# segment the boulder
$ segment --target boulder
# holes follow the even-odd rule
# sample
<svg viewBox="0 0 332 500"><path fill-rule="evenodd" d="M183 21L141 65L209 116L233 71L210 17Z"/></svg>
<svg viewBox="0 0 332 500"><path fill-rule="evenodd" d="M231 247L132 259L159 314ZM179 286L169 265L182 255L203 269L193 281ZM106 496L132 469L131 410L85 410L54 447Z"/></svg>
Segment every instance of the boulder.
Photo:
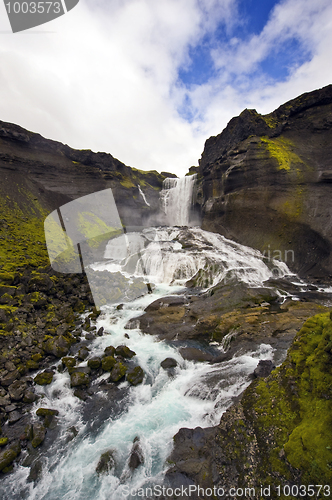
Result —
<svg viewBox="0 0 332 500"><path fill-rule="evenodd" d="M66 355L70 349L71 343L69 339L62 335L59 336L55 338L48 339L43 345L44 350L49 354L52 354L58 358L60 358Z"/></svg>
<svg viewBox="0 0 332 500"><path fill-rule="evenodd" d="M88 374L80 371L76 371L71 374L71 387L76 387L88 385L90 383L90 379Z"/></svg>
<svg viewBox="0 0 332 500"><path fill-rule="evenodd" d="M127 367L120 362L117 362L114 366L111 372L109 379L110 382L117 382L124 377L127 371Z"/></svg>
<svg viewBox="0 0 332 500"><path fill-rule="evenodd" d="M63 357L61 361L62 361L62 363L68 370L74 367L75 367L76 363L76 359L72 357Z"/></svg>
<svg viewBox="0 0 332 500"><path fill-rule="evenodd" d="M124 345L119 345L115 350L116 355L121 356L124 358L126 358L130 359L136 355L137 354L133 351L129 349L130 348Z"/></svg>
<svg viewBox="0 0 332 500"><path fill-rule="evenodd" d="M172 358L168 357L170 358L165 358L160 364L162 368L166 369L176 367L178 363L177 362L174 358Z"/></svg>
<svg viewBox="0 0 332 500"><path fill-rule="evenodd" d="M45 438L46 433L46 429L42 424L38 423L34 423L32 433L33 437L31 443L34 448L38 447L44 440Z"/></svg>
<svg viewBox="0 0 332 500"><path fill-rule="evenodd" d="M83 361L84 360L88 357L90 350L85 346L84 346L80 348L77 355L79 359Z"/></svg>
<svg viewBox="0 0 332 500"><path fill-rule="evenodd" d="M137 469L140 465L144 463L144 457L142 449L140 443L139 437L135 437L128 464L130 469L133 470Z"/></svg>
<svg viewBox="0 0 332 500"><path fill-rule="evenodd" d="M126 380L132 385L134 386L138 385L143 382L144 377L144 373L143 369L139 366L137 366L131 370L127 372L126 376Z"/></svg>
<svg viewBox="0 0 332 500"><path fill-rule="evenodd" d="M102 360L102 368L104 371L108 371L112 370L116 363L116 361L114 357L112 356L105 356Z"/></svg>
<svg viewBox="0 0 332 500"><path fill-rule="evenodd" d="M114 452L113 450L109 450L104 453L101 456L96 468L96 471L98 475L103 474L107 474L111 473L112 469L114 469L115 465Z"/></svg>
<svg viewBox="0 0 332 500"><path fill-rule="evenodd" d="M38 374L34 379L35 383L39 385L46 385L50 384L53 380L54 373L51 371L45 371L43 372Z"/></svg>
<svg viewBox="0 0 332 500"><path fill-rule="evenodd" d="M11 465L14 460L18 455L21 451L19 445L13 445L13 446L6 450L0 453L0 471L2 471L7 467Z"/></svg>
<svg viewBox="0 0 332 500"><path fill-rule="evenodd" d="M114 356L115 354L115 349L114 347L110 345L111 346L107 346L104 351L105 355L110 356Z"/></svg>
<svg viewBox="0 0 332 500"><path fill-rule="evenodd" d="M89 367L94 370L97 370L101 365L101 359L99 357L95 357L88 360L88 367Z"/></svg>
<svg viewBox="0 0 332 500"><path fill-rule="evenodd" d="M265 378L276 368L271 360L260 360L255 370L254 371L254 376L257 378Z"/></svg>
<svg viewBox="0 0 332 500"><path fill-rule="evenodd" d="M19 401L23 398L25 390L27 389L27 385L25 382L18 380L17 379L14 383L9 386L8 391L11 399L15 401Z"/></svg>

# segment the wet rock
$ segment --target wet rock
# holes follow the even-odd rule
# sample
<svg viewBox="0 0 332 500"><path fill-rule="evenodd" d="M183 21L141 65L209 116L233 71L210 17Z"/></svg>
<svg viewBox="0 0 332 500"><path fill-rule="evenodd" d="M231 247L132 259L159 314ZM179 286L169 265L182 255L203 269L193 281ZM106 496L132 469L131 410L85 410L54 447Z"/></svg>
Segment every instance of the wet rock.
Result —
<svg viewBox="0 0 332 500"><path fill-rule="evenodd" d="M83 401L86 401L89 397L88 393L84 390L80 389L75 389L74 394L75 397L77 397Z"/></svg>
<svg viewBox="0 0 332 500"><path fill-rule="evenodd" d="M113 382L117 382L124 377L127 371L127 367L120 362L117 362L114 366L111 372L109 379L109 381Z"/></svg>
<svg viewBox="0 0 332 500"><path fill-rule="evenodd" d="M85 346L84 346L80 348L77 355L79 359L83 361L84 360L87 358L90 352L90 350Z"/></svg>
<svg viewBox="0 0 332 500"><path fill-rule="evenodd" d="M213 360L213 356L210 354L198 348L192 347L184 347L180 348L180 353L183 358L187 360L192 361L204 362L208 361L208 362Z"/></svg>
<svg viewBox="0 0 332 500"><path fill-rule="evenodd" d="M88 360L88 365L91 369L96 370L101 366L101 359L99 357L95 357Z"/></svg>
<svg viewBox="0 0 332 500"><path fill-rule="evenodd" d="M90 381L89 375L86 373L80 371L76 371L71 374L71 387L75 387L84 386L88 385Z"/></svg>
<svg viewBox="0 0 332 500"><path fill-rule="evenodd" d="M95 337L96 336L92 333L90 332L86 334L85 337L87 340L93 340Z"/></svg>
<svg viewBox="0 0 332 500"><path fill-rule="evenodd" d="M38 374L34 379L35 383L39 385L46 385L50 384L53 380L53 377L54 375L52 371L45 371L43 372Z"/></svg>
<svg viewBox="0 0 332 500"><path fill-rule="evenodd" d="M257 378L261 377L265 378L276 368L271 360L260 360L255 370L254 371L254 376Z"/></svg>
<svg viewBox="0 0 332 500"><path fill-rule="evenodd" d="M52 428L52 429L56 427L56 419L53 418L59 414L58 410L49 409L45 408L40 408L36 411L36 415L44 418L44 426L47 428Z"/></svg>
<svg viewBox="0 0 332 500"><path fill-rule="evenodd" d="M42 468L43 470L42 461L40 460L36 460L31 466L29 475L27 479L28 482L35 482L39 480L41 478L42 474Z"/></svg>
<svg viewBox="0 0 332 500"><path fill-rule="evenodd" d="M27 388L27 384L22 381L18 380L9 386L8 391L11 399L15 401L20 401L23 397L24 393Z"/></svg>
<svg viewBox="0 0 332 500"><path fill-rule="evenodd" d="M58 337L50 339L47 340L43 345L44 350L49 354L52 354L58 358L60 358L66 355L70 349L71 343L68 338L62 335L59 335Z"/></svg>
<svg viewBox="0 0 332 500"><path fill-rule="evenodd" d="M67 436L66 441L68 442L74 439L78 434L78 430L73 426L67 430Z"/></svg>
<svg viewBox="0 0 332 500"><path fill-rule="evenodd" d="M33 437L31 441L32 446L35 448L37 447L44 441L46 433L46 429L42 424L38 423L34 423L33 425L33 429L32 431Z"/></svg>
<svg viewBox="0 0 332 500"><path fill-rule="evenodd" d="M114 358L115 352L115 348L112 346L107 346L104 350L105 355L109 356L113 356Z"/></svg>
<svg viewBox="0 0 332 500"><path fill-rule="evenodd" d="M13 445L13 446L6 450L0 453L0 471L2 471L6 468L11 465L14 460L19 454L21 450L20 449L19 445Z"/></svg>
<svg viewBox="0 0 332 500"><path fill-rule="evenodd" d="M76 363L76 359L73 357L63 357L61 361L62 361L62 363L68 370L74 367L75 367Z"/></svg>
<svg viewBox="0 0 332 500"><path fill-rule="evenodd" d="M25 391L23 399L23 402L28 403L33 403L37 398L36 394L31 390L30 391L29 389Z"/></svg>
<svg viewBox="0 0 332 500"><path fill-rule="evenodd" d="M126 358L130 359L136 355L136 354L134 351L130 350L130 348L124 345L119 345L115 350L116 355L121 356L124 358Z"/></svg>
<svg viewBox="0 0 332 500"><path fill-rule="evenodd" d="M114 357L112 356L105 356L102 360L102 369L105 371L111 371L115 365L116 363L116 361Z"/></svg>
<svg viewBox="0 0 332 500"><path fill-rule="evenodd" d="M115 466L114 451L112 450L108 450L108 451L102 454L96 468L96 471L98 475L103 474L110 474L112 470Z"/></svg>
<svg viewBox="0 0 332 500"><path fill-rule="evenodd" d="M100 327L97 332L98 337L99 336L102 336L104 332L104 327Z"/></svg>
<svg viewBox="0 0 332 500"><path fill-rule="evenodd" d="M174 358L165 358L160 364L162 368L166 369L176 367L178 363L177 362Z"/></svg>
<svg viewBox="0 0 332 500"><path fill-rule="evenodd" d="M139 437L135 437L128 464L130 469L133 470L137 469L140 465L144 463L144 457L142 449L140 443Z"/></svg>
<svg viewBox="0 0 332 500"><path fill-rule="evenodd" d="M127 371L126 378L127 380L130 384L135 386L143 382L144 376L144 372L140 366L137 366L131 370L128 373Z"/></svg>

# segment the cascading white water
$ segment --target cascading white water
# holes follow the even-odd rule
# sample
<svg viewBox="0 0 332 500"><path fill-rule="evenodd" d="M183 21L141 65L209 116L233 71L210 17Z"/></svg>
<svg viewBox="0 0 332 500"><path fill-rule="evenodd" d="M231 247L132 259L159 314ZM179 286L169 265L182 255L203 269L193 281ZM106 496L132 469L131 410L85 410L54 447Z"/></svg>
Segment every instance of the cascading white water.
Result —
<svg viewBox="0 0 332 500"><path fill-rule="evenodd" d="M160 194L161 203L162 209L166 216L167 224L171 226L188 226L190 222L190 214L192 203L194 185L197 177L196 174L188 176L181 178L166 178L163 183L163 189Z"/></svg>
<svg viewBox="0 0 332 500"><path fill-rule="evenodd" d="M105 335L94 339L89 346L89 358L102 355L106 346L125 344L136 353L135 361L145 372L144 383L136 387L129 387L128 382L122 382L118 388L127 392L126 400L122 402L121 411L104 415L102 419L96 414L92 423L84 415L86 404L73 396L68 373L56 373L53 383L49 386L36 388L43 400L35 404L33 412L39 407L58 409L60 434L48 451L41 447L43 471L39 482L27 482L29 467L17 466L14 474L5 478L0 486L0 495L5 500L59 500L117 500L123 497L131 499L138 498L137 488L153 484L162 484L167 459L172 447L173 437L181 427L207 427L218 423L222 414L232 402L250 383L250 376L260 359L273 359L273 349L268 345L262 345L255 350L236 356L229 361L213 365L183 360L176 345L156 340L153 336L143 335L139 328L126 329L126 324L142 314L149 304L159 298L175 293L180 294L185 292L184 282L196 276L196 285L207 288L233 277L249 285L260 285L276 273L280 276L290 273L286 265L275 260L268 267L259 252L198 228L159 227L146 229L139 233L127 233L110 241L106 249L104 262L94 263L93 269L121 275L128 288L139 278L155 285L153 292L126 302L120 310L114 304L105 306L97 322L97 328L104 326ZM162 195L165 211L172 226L188 225L194 177L167 180ZM100 455L108 450L114 450L116 466L108 475L97 475L96 470ZM140 438L144 461L137 470L129 471L128 462L135 436ZM173 357L178 363L171 376L159 364L167 357ZM98 388L105 375L93 382L94 395L104 399L106 408L107 397ZM75 425L78 435L68 443L68 429ZM228 347L222 344L219 351L224 352ZM86 367L87 360L79 364Z"/></svg>

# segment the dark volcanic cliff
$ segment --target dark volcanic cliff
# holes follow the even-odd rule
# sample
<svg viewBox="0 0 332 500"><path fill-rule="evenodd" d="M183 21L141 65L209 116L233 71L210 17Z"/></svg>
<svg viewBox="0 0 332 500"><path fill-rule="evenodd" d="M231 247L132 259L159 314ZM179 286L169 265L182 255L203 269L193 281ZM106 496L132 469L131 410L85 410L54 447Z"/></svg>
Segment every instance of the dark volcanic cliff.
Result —
<svg viewBox="0 0 332 500"><path fill-rule="evenodd" d="M31 205L32 198L40 204L47 213L72 200L88 194L112 187L114 197L122 220L125 225L138 226L148 223L149 218L159 210L159 194L164 176L155 171L147 172L131 168L125 165L108 153L95 153L89 150L75 150L58 142L46 139L38 134L30 132L16 125L0 121L0 169L1 175L0 196L10 195L10 199L25 208ZM145 203L137 186L140 185L150 206Z"/></svg>
<svg viewBox="0 0 332 500"><path fill-rule="evenodd" d="M289 267L302 275L325 276L332 273L332 258L331 254L332 236L331 218L332 202L331 192L332 172L332 84L322 89L301 96L283 105L271 114L263 116L252 110L245 109L239 117L233 118L222 133L207 140L200 162L198 199L202 212L203 228L223 234L244 244L257 248L266 254L287 261Z"/></svg>

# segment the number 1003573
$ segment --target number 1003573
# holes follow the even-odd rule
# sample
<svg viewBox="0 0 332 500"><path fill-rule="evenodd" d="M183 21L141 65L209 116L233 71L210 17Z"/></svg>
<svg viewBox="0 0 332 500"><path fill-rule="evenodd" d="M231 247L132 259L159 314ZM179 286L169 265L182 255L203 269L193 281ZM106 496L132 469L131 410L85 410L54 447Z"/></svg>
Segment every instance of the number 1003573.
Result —
<svg viewBox="0 0 332 500"><path fill-rule="evenodd" d="M10 1L5 4L8 14L14 13L17 14L21 13L26 14L51 14L49 13L60 14L61 12L61 1L50 1L26 2Z"/></svg>

